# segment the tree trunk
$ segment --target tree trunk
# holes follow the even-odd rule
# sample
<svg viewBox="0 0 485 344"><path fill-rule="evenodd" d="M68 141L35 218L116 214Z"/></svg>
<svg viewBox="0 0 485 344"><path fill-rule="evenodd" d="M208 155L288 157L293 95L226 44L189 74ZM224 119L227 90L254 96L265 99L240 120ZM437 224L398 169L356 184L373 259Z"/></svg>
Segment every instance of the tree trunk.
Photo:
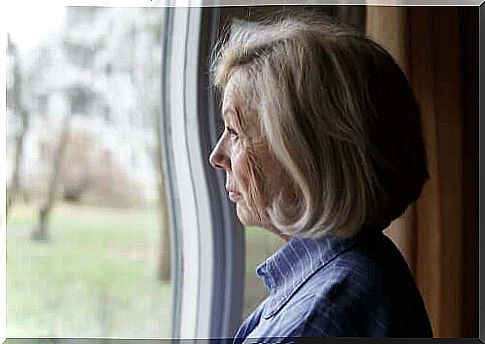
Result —
<svg viewBox="0 0 485 344"><path fill-rule="evenodd" d="M15 200L16 195L21 191L19 182L20 176L20 168L22 160L23 154L24 138L28 129L28 112L25 110L19 110L22 114L22 127L16 138L15 157L12 176L10 184L8 188L7 196L6 209L6 213L8 216L9 209L13 204Z"/></svg>
<svg viewBox="0 0 485 344"><path fill-rule="evenodd" d="M62 130L53 161L52 173L49 185L48 193L46 201L39 211L39 220L38 227L32 232L31 239L37 241L49 241L49 232L48 227L50 214L53 208L57 191L61 169L61 165L64 155L69 138L70 130L70 114L68 113L65 118Z"/></svg>
<svg viewBox="0 0 485 344"><path fill-rule="evenodd" d="M159 185L159 191L160 197L159 204L160 208L161 228L161 250L160 255L159 278L162 281L170 281L170 268L171 264L170 253L170 243L168 214L166 204L166 198L165 189L163 181Z"/></svg>
<svg viewBox="0 0 485 344"><path fill-rule="evenodd" d="M154 122L157 140L156 160L157 164L159 177L158 182L159 200L160 220L161 240L161 244L159 266L159 279L162 281L170 281L170 268L171 264L170 253L170 241L169 222L167 208L167 198L165 184L165 178L163 164L162 135L160 125L160 116L159 111L154 111Z"/></svg>
<svg viewBox="0 0 485 344"><path fill-rule="evenodd" d="M16 196L20 190L20 186L19 182L20 176L20 170L23 154L24 139L29 127L29 112L23 107L22 100L22 79L19 71L20 61L16 47L11 41L9 35L8 40L9 49L13 50L13 75L13 96L12 94L13 107L15 115L21 117L21 126L20 131L17 135L14 155L15 157L12 176L10 184L7 189L6 213L8 216L9 208L13 205Z"/></svg>

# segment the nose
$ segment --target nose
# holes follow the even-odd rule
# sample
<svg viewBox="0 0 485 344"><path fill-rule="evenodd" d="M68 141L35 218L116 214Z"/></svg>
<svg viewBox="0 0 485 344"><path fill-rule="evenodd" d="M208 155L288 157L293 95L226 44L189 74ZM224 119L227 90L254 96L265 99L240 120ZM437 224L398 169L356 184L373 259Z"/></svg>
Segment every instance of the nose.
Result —
<svg viewBox="0 0 485 344"><path fill-rule="evenodd" d="M209 160L210 164L215 168L228 169L230 168L230 160L229 156L226 151L225 144L224 146L223 138L221 137L210 155Z"/></svg>

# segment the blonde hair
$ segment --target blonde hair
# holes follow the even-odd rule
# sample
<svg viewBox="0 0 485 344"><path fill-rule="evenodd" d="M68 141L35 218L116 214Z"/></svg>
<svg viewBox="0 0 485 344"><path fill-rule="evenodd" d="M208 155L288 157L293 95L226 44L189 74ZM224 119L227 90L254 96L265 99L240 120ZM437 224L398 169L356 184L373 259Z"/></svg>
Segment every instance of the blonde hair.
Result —
<svg viewBox="0 0 485 344"><path fill-rule="evenodd" d="M257 113L258 131L271 152L293 182L278 195L266 210L271 222L282 234L315 237L330 233L343 237L350 237L365 227L384 228L404 211L409 203L416 200L428 175L418 106L406 78L391 56L377 44L358 31L340 24L328 17L309 13L294 13L258 23L234 22L230 34L215 48L213 58L213 79L216 87L223 92L233 74L240 73L246 81L238 87L238 95L250 99L251 106ZM254 185L262 185L258 178L264 179L261 173L254 172Z"/></svg>

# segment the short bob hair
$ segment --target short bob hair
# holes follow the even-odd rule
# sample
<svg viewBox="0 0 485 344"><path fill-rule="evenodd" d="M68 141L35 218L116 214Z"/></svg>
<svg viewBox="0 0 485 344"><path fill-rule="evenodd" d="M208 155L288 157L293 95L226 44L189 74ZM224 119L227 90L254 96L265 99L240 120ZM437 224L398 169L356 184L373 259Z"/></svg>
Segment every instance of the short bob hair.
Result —
<svg viewBox="0 0 485 344"><path fill-rule="evenodd" d="M303 12L297 12L255 23L240 21L233 22L230 33L220 40L213 53L212 68L214 85L222 93L234 73L241 73L245 81L236 87L239 96L248 99L253 111L257 114L257 129L268 148L290 177L296 190L291 207L280 197L276 197L267 211L271 222L282 234L316 238L329 233L342 237L349 237L364 229L382 230L403 213L408 205L417 199L428 176L426 157L420 122L420 112L413 92L404 74L389 53L359 31L343 25L326 16Z"/></svg>

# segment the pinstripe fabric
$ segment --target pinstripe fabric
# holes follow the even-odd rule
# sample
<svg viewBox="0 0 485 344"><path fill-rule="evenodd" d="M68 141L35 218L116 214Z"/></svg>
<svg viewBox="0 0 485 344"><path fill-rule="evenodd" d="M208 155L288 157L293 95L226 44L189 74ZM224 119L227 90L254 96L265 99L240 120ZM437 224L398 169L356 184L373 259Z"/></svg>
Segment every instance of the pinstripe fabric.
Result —
<svg viewBox="0 0 485 344"><path fill-rule="evenodd" d="M432 337L432 332L424 304L406 264L396 247L381 231L371 230L365 230L351 239L343 241L329 235L318 240L294 238L257 268L257 273L269 291L269 295L243 323L235 336L235 343L271 341L284 338L306 336L351 336L374 337Z"/></svg>

